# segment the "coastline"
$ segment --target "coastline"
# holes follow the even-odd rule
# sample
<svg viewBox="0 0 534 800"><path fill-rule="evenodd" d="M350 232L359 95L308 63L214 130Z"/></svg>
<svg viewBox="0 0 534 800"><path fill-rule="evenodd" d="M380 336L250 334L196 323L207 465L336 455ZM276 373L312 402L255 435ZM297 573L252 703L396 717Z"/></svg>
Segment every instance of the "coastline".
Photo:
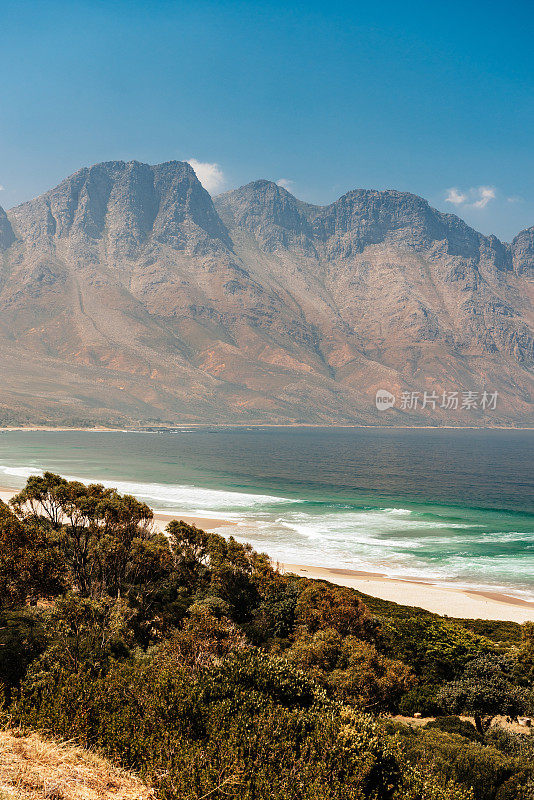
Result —
<svg viewBox="0 0 534 800"><path fill-rule="evenodd" d="M421 608L443 616L467 619L480 619L500 621L513 621L519 623L534 621L534 603L519 599L501 592L491 592L443 586L427 581L391 578L383 574L339 568L322 567L285 563L281 563L280 567L285 572L312 579L317 579L356 589L364 594L403 605Z"/></svg>
<svg viewBox="0 0 534 800"><path fill-rule="evenodd" d="M449 587L441 586L430 581L391 578L384 574L343 568L323 567L283 562L275 562L283 572L318 580L325 580L338 585L352 588L374 597L404 605L423 609L443 616L501 621L513 621L519 623L534 621L534 603L519 599L503 592ZM225 519L186 514L172 514L154 509L154 523L161 532L171 520L178 519L208 531L223 527L237 526L236 522ZM0 500L7 503L19 490L7 487L0 487Z"/></svg>
<svg viewBox="0 0 534 800"><path fill-rule="evenodd" d="M303 428L328 429L413 430L493 430L516 431L534 430L534 426L474 425L376 425L357 423L272 423L264 422L212 423L191 422L185 424L169 426L156 426L106 427L102 426L86 427L52 426L47 425L37 426L0 426L0 432L65 432L130 433L160 433L207 429L263 429L267 428L286 429L298 429Z"/></svg>

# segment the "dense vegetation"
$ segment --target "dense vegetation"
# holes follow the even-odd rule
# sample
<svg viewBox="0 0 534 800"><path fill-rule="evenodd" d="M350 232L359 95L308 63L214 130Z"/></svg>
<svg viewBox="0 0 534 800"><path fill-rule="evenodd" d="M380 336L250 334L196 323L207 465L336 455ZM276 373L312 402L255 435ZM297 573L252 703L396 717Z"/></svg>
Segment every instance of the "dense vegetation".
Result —
<svg viewBox="0 0 534 800"><path fill-rule="evenodd" d="M491 724L498 714L512 719L533 710L534 626L454 620L364 596L350 589L282 574L250 547L174 520L162 535L153 527L151 509L133 498L95 484L88 486L48 473L31 479L9 506L0 503L0 677L6 721L70 738L97 749L152 781L161 799L308 800L524 800L534 797L534 737ZM434 715L437 721L418 728L391 721L390 713Z"/></svg>

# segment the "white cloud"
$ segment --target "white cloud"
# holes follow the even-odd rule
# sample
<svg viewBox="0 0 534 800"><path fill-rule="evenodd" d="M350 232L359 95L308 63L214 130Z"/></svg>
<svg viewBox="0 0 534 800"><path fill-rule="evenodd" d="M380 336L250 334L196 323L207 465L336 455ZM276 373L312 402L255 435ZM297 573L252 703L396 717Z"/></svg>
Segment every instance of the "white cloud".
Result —
<svg viewBox="0 0 534 800"><path fill-rule="evenodd" d="M509 196L511 197L507 197L507 202L510 203L516 203L523 202L523 198L519 196Z"/></svg>
<svg viewBox="0 0 534 800"><path fill-rule="evenodd" d="M445 200L450 203L456 204L460 204L464 203L468 199L466 194L462 193L456 187L451 187L447 192Z"/></svg>
<svg viewBox="0 0 534 800"><path fill-rule="evenodd" d="M497 195L497 191L495 187L483 185L478 187L473 187L466 191L461 190L456 187L452 187L446 191L445 201L457 205L464 205L471 208L484 209Z"/></svg>
<svg viewBox="0 0 534 800"><path fill-rule="evenodd" d="M211 194L218 192L223 188L225 181L225 177L219 165L216 163L201 162L194 158L192 158L187 161L193 168L202 186Z"/></svg>
<svg viewBox="0 0 534 800"><path fill-rule="evenodd" d="M4 191L5 187L2 185L0 185L0 191Z"/></svg>
<svg viewBox="0 0 534 800"><path fill-rule="evenodd" d="M281 178L276 181L277 185L287 190L288 191L292 191L292 186L293 188L294 183L291 179Z"/></svg>
<svg viewBox="0 0 534 800"><path fill-rule="evenodd" d="M481 186L477 189L471 191L478 192L478 199L474 201L472 205L476 208L485 208L491 200L495 199L496 195L496 191L494 187L488 186Z"/></svg>

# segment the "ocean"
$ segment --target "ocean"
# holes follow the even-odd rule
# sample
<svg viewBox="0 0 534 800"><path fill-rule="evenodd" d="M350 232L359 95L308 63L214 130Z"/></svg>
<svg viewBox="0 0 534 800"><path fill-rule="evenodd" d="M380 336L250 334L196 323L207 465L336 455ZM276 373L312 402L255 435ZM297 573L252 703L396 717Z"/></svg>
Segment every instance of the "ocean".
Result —
<svg viewBox="0 0 534 800"><path fill-rule="evenodd" d="M423 429L289 428L185 429L172 432L72 432L4 431L0 433L0 486L20 488L29 475L48 469L68 477L101 482L141 498L160 511L221 518L238 524L217 529L225 535L232 535L279 560L293 563L338 567L382 573L392 577L426 579L443 585L505 591L526 600L534 600L534 431Z"/></svg>

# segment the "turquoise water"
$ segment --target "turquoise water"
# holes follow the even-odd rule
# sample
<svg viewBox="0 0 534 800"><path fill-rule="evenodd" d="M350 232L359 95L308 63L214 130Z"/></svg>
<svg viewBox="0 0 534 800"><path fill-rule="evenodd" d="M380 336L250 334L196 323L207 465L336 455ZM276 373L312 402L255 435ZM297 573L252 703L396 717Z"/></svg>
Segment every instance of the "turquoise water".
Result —
<svg viewBox="0 0 534 800"><path fill-rule="evenodd" d="M382 572L390 576L424 578L445 584L506 590L526 599L534 599L534 431L315 429L265 429L185 430L170 433L0 432L0 486L22 487L28 475L48 468L69 477L101 481L142 498L158 509L221 518L238 524L220 529L280 560Z"/></svg>

